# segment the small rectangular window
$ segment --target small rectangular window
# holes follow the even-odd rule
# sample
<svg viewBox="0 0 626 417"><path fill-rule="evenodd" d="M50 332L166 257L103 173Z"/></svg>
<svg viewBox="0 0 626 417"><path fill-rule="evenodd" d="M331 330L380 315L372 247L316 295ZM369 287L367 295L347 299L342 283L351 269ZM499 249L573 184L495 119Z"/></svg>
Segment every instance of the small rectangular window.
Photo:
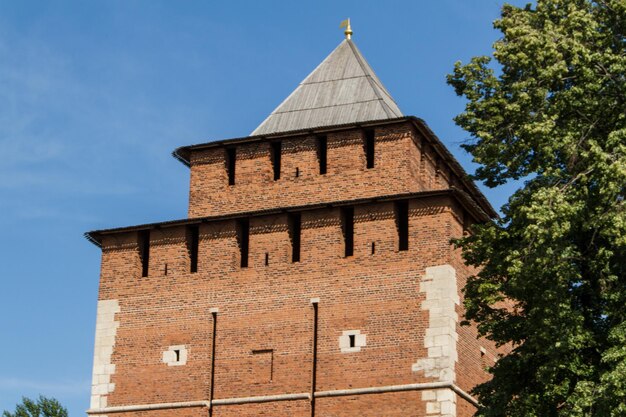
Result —
<svg viewBox="0 0 626 417"><path fill-rule="evenodd" d="M189 225L187 231L187 242L190 259L190 273L197 273L198 263L199 237L199 225Z"/></svg>
<svg viewBox="0 0 626 417"><path fill-rule="evenodd" d="M347 257L353 256L354 248L354 207L345 207L341 209L342 227L344 238L344 256Z"/></svg>
<svg viewBox="0 0 626 417"><path fill-rule="evenodd" d="M280 179L281 171L281 160L282 142L271 142L271 157L273 169L273 175L275 181Z"/></svg>
<svg viewBox="0 0 626 417"><path fill-rule="evenodd" d="M226 148L226 168L228 176L228 185L235 185L235 179L236 157L236 148Z"/></svg>
<svg viewBox="0 0 626 417"><path fill-rule="evenodd" d="M290 213L288 218L289 230L292 247L292 262L300 262L301 231L301 213Z"/></svg>
<svg viewBox="0 0 626 417"><path fill-rule="evenodd" d="M240 267L244 268L248 267L249 243L249 219L239 219L237 225L237 233L238 241L240 252Z"/></svg>
<svg viewBox="0 0 626 417"><path fill-rule="evenodd" d="M369 129L364 131L364 136L365 142L364 144L365 148L366 160L366 167L369 169L374 168L375 158L375 137L373 129Z"/></svg>
<svg viewBox="0 0 626 417"><path fill-rule="evenodd" d="M350 335L349 336L349 346L350 348L354 348L356 345L356 335L352 334Z"/></svg>
<svg viewBox="0 0 626 417"><path fill-rule="evenodd" d="M141 263L142 269L142 277L147 277L149 269L150 243L150 230L143 230L138 232L138 243L140 254Z"/></svg>
<svg viewBox="0 0 626 417"><path fill-rule="evenodd" d="M396 224L397 228L398 236L398 251L404 251L408 250L409 244L409 228L408 205L408 200L400 201L395 203Z"/></svg>
<svg viewBox="0 0 626 417"><path fill-rule="evenodd" d="M319 136L316 138L317 150L319 165L319 172L322 176L327 173L327 136Z"/></svg>

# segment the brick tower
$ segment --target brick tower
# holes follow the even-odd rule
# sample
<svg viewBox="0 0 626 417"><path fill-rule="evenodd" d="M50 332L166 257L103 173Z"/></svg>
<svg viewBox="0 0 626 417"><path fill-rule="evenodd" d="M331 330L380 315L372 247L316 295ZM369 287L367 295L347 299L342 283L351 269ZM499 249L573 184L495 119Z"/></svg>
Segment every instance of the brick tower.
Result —
<svg viewBox="0 0 626 417"><path fill-rule="evenodd" d="M433 417L472 416L477 403L467 392L487 376L483 369L497 359L492 345L477 339L474 327L460 327L462 287L470 272L449 240L463 235L469 225L495 216L495 212L450 153L421 119L404 115L348 36L250 136L177 148L173 155L191 170L188 219L90 232L86 236L102 250L90 415L111 417L280 416L418 416Z"/></svg>

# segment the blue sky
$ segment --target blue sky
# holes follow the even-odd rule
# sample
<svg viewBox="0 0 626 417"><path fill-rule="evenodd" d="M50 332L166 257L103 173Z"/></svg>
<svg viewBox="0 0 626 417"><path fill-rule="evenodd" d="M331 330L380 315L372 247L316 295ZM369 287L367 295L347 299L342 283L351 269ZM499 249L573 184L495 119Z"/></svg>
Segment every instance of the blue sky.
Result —
<svg viewBox="0 0 626 417"><path fill-rule="evenodd" d="M338 23L349 16L352 20L355 42L405 114L423 117L469 172L473 169L469 158L458 146L469 137L451 121L465 104L444 81L456 60L467 61L471 56L489 54L499 34L491 28L502 2L494 0L383 1L154 1L60 1L0 0L0 223L0 410L12 410L22 396L54 396L68 407L71 416L84 415L89 399L100 252L81 235L89 230L186 217L189 170L169 155L176 146L248 135L344 37ZM513 187L484 191L495 206L502 206Z"/></svg>

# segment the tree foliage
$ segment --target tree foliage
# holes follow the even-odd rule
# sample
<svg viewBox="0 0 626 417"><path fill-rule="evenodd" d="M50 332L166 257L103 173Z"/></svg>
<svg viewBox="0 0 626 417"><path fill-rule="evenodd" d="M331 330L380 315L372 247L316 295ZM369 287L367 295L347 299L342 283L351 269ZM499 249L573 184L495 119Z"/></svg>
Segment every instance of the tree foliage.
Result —
<svg viewBox="0 0 626 417"><path fill-rule="evenodd" d="M68 417L68 411L55 399L41 396L35 401L23 396L22 403L16 406L15 412L4 411L2 415L4 417Z"/></svg>
<svg viewBox="0 0 626 417"><path fill-rule="evenodd" d="M483 405L478 416L626 416L626 214L624 201L626 181L626 0L539 0L523 8L505 5L495 26L503 35L494 45L495 64L489 57L475 57L467 64L457 63L448 80L458 94L468 100L465 111L454 120L473 137L463 146L480 166L474 176L492 188L512 180L525 180L524 185L512 195L502 210L504 216L494 223L475 227L472 235L458 241L467 263L482 268L465 286L466 319L476 321L480 333L499 344L512 346L512 351L492 368L493 379L474 389Z"/></svg>

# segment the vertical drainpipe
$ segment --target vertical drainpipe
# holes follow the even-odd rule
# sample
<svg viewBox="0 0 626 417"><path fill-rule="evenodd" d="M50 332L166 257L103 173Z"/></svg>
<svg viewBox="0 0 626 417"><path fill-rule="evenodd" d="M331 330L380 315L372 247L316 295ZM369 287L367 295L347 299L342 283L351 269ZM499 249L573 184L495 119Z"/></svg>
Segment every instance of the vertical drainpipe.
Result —
<svg viewBox="0 0 626 417"><path fill-rule="evenodd" d="M317 360L317 347L318 325L318 310L319 298L312 298L311 303L313 307L314 314L313 325L312 358L312 364L311 387L310 397L311 407L311 417L315 417L315 402L316 382Z"/></svg>
<svg viewBox="0 0 626 417"><path fill-rule="evenodd" d="M212 317L212 325L211 360L210 382L209 399L208 401L209 405L209 411L208 413L209 417L212 417L213 413L213 406L212 402L214 395L215 368L216 337L217 321L217 314L219 310L216 308L211 308L210 310Z"/></svg>

